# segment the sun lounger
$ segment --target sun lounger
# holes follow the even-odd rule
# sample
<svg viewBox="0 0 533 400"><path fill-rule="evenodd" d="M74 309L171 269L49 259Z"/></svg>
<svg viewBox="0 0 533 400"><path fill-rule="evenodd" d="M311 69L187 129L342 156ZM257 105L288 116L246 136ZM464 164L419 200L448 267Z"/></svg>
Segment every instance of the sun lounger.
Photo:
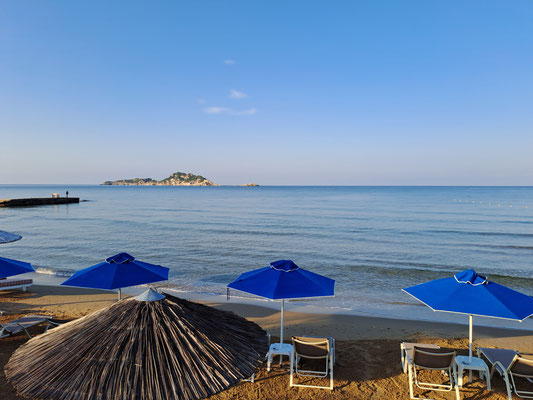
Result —
<svg viewBox="0 0 533 400"><path fill-rule="evenodd" d="M293 357L291 361L290 380L290 386L318 388L333 390L333 369L335 361L335 342L333 338L328 337L324 338L306 337L301 337L293 336L292 343L294 348ZM319 378L324 378L330 375L330 386L323 386L299 384L294 383L293 374L304 377ZM324 370L303 370L299 368L300 359L325 360L325 366Z"/></svg>
<svg viewBox="0 0 533 400"><path fill-rule="evenodd" d="M509 400L511 400L513 389L517 396L527 398L533 398L533 391L518 390L514 377L519 377L524 378L531 382L533 378L533 355L529 354L520 354L514 350L490 348L478 348L478 357L484 357L491 365L491 378L496 370L503 378L506 384L507 392Z"/></svg>
<svg viewBox="0 0 533 400"><path fill-rule="evenodd" d="M11 290L20 288L24 291L26 291L26 288L32 285L34 280L30 279L20 279L12 278L10 279L0 279L0 291L3 290Z"/></svg>
<svg viewBox="0 0 533 400"><path fill-rule="evenodd" d="M414 356L414 348L415 346L422 349L426 348L433 349L439 349L440 346L433 344L414 343L410 342L402 342L400 346L401 348L401 359L402 369L404 373L408 373L408 364L407 360L408 360L406 356L409 355L409 358L412 360Z"/></svg>
<svg viewBox="0 0 533 400"><path fill-rule="evenodd" d="M29 316L22 317L4 324L0 323L0 339L9 336L14 335L24 330L29 339L32 337L28 331L28 329L32 327L40 324L46 322L45 332L51 327L57 326L60 324L52 321L50 316L34 315L27 315ZM0 311L0 316L5 312Z"/></svg>
<svg viewBox="0 0 533 400"><path fill-rule="evenodd" d="M460 400L455 361L456 351L452 349L420 347L414 346L411 352L405 354L409 376L410 396L411 399L427 399L420 397L414 397L414 385L423 390L442 391L452 391L455 387L456 399ZM442 371L448 374L449 380L449 384L439 384L428 382L423 382L419 380L417 370L425 370Z"/></svg>

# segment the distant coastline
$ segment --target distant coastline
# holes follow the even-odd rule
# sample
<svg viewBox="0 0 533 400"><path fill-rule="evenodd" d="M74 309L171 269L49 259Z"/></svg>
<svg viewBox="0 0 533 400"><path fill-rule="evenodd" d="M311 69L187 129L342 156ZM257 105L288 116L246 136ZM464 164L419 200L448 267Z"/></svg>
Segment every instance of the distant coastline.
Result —
<svg viewBox="0 0 533 400"><path fill-rule="evenodd" d="M173 173L168 177L160 181L149 178L140 178L124 179L112 181L106 181L100 185L115 186L221 186L202 176L178 171L178 172ZM260 186L254 183L249 183L247 184L239 185L237 186L252 187Z"/></svg>

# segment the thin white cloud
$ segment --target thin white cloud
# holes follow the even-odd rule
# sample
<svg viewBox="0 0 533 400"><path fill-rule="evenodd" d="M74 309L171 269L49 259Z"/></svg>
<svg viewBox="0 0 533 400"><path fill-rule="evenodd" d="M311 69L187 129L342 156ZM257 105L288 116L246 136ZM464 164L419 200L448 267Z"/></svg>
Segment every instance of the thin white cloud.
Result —
<svg viewBox="0 0 533 400"><path fill-rule="evenodd" d="M238 111L234 112L234 115L252 115L256 114L257 110L254 108L249 109L240 111Z"/></svg>
<svg viewBox="0 0 533 400"><path fill-rule="evenodd" d="M238 99L247 98L248 96L246 93L238 91L234 89L230 89L230 92L228 96L231 99Z"/></svg>
<svg viewBox="0 0 533 400"><path fill-rule="evenodd" d="M232 111L228 108L224 107L213 106L211 107L204 108L204 112L208 114L222 114L229 113Z"/></svg>
<svg viewBox="0 0 533 400"><path fill-rule="evenodd" d="M198 98L197 101L197 103L201 105L205 105L207 102L206 100L202 98Z"/></svg>
<svg viewBox="0 0 533 400"><path fill-rule="evenodd" d="M224 59L224 64L227 65L235 65L236 63L236 61L232 59L226 59L225 61Z"/></svg>
<svg viewBox="0 0 533 400"><path fill-rule="evenodd" d="M230 108L217 106L214 106L210 107L204 108L204 112L211 115L223 114L240 116L245 115L253 115L257 113L257 110L254 108L242 110L234 110Z"/></svg>

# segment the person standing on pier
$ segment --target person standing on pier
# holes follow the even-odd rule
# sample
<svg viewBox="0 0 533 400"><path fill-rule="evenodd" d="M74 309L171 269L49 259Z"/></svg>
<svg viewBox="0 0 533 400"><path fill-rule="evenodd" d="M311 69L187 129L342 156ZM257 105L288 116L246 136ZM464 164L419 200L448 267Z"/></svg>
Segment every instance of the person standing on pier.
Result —
<svg viewBox="0 0 533 400"><path fill-rule="evenodd" d="M66 194L66 198L68 198L69 192L67 189Z"/></svg>

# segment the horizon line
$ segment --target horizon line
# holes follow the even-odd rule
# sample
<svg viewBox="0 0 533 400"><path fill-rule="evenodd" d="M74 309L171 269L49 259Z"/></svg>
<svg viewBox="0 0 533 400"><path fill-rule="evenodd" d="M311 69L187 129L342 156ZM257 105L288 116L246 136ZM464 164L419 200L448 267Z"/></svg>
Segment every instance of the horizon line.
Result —
<svg viewBox="0 0 533 400"><path fill-rule="evenodd" d="M335 185L313 184L258 184L255 187L533 187L533 184L529 185L488 185L466 184L431 185L427 184L361 184L345 185L341 184ZM176 187L199 188L234 187L252 187L254 186L245 186L248 184L219 184L202 186L204 185L107 185L95 183L0 183L0 186L42 186L100 186L115 187L119 186L138 187Z"/></svg>

